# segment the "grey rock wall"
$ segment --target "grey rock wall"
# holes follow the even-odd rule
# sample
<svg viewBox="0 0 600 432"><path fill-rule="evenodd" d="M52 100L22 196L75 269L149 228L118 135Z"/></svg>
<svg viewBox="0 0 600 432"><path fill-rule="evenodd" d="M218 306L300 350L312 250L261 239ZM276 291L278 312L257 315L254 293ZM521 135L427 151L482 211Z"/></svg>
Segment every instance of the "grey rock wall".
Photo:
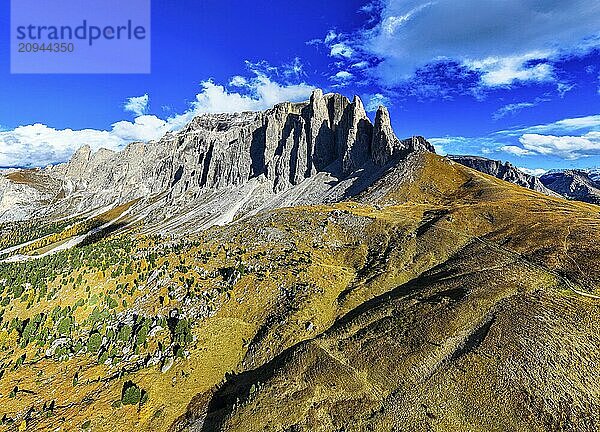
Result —
<svg viewBox="0 0 600 432"><path fill-rule="evenodd" d="M55 213L70 214L127 202L138 198L159 197L164 201L161 211L165 218L180 208L196 201L206 201L207 196L231 194L243 195L251 183L255 195L246 199L259 205L271 196L290 190L320 173L340 181L365 167L381 169L414 151L433 151L433 147L420 136L401 141L394 134L387 109L380 107L372 124L359 97L350 100L339 94L326 94L316 89L308 102L299 103L283 102L266 111L229 114L207 114L196 117L180 131L166 134L161 140L145 143L132 143L120 152L101 150L94 153L86 144L76 152L69 162L45 169L43 174L58 181L63 187L55 193L63 198L54 207Z"/></svg>

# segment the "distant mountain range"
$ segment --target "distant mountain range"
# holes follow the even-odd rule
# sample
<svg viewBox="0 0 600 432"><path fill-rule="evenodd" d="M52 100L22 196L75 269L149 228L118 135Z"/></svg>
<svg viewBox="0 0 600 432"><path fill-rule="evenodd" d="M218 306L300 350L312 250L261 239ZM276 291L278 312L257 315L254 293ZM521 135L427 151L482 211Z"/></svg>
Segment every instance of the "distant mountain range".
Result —
<svg viewBox="0 0 600 432"><path fill-rule="evenodd" d="M589 172L581 170L566 170L564 171L547 173L539 178L545 186L567 198L594 204L600 204L600 185L598 173L594 172Z"/></svg>
<svg viewBox="0 0 600 432"><path fill-rule="evenodd" d="M529 189L534 190L549 195L556 195L556 193L547 188L540 180L539 178L528 174L518 169L509 162L502 163L501 161L488 159L483 157L473 156L447 155L447 157L452 160L461 164L477 170L484 173Z"/></svg>
<svg viewBox="0 0 600 432"><path fill-rule="evenodd" d="M588 170L584 170L584 172L587 172L588 176L595 182L600 182L600 169L592 169Z"/></svg>
<svg viewBox="0 0 600 432"><path fill-rule="evenodd" d="M450 159L484 173L548 195L557 195L570 199L595 204L600 204L600 170L571 170L551 171L538 178L522 171L508 162L504 163L497 160L493 160L477 156L460 156L448 155Z"/></svg>

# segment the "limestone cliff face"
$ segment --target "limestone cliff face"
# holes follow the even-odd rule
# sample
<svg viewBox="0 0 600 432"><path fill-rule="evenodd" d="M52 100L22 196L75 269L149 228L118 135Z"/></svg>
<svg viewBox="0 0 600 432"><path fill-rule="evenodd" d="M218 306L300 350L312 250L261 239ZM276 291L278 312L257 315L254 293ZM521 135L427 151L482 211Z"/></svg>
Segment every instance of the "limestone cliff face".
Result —
<svg viewBox="0 0 600 432"><path fill-rule="evenodd" d="M44 174L39 170L33 169L19 171L15 170L11 170L0 176L0 222L5 222L18 221L36 217L44 216L44 209L50 206L60 198L60 192L62 189L62 181Z"/></svg>
<svg viewBox="0 0 600 432"><path fill-rule="evenodd" d="M190 189L222 188L242 184L253 178L264 176L270 183L274 192L282 191L300 183L318 172L339 169L331 166L336 162L341 162L341 176L346 176L370 161L383 166L403 151L412 150L434 150L422 140L417 140L415 145L400 140L394 135L387 110L382 107L377 113L375 127L371 124L360 98L356 97L352 102L340 94L323 95L318 89L307 103L282 103L265 112L209 115L199 116L178 133L168 134L158 142L132 144L119 153L102 150L93 154L88 146L80 149L67 164L54 168L53 173L65 178L71 190L83 189L96 191L101 196L107 191L116 199L123 200L171 189L174 194L183 193Z"/></svg>
<svg viewBox="0 0 600 432"><path fill-rule="evenodd" d="M401 158L414 151L427 151L435 153L434 147L422 137L416 136L402 141L397 138L392 128L389 113L386 107L380 106L376 114L371 147L371 153L373 161L380 166L386 165L390 160Z"/></svg>
<svg viewBox="0 0 600 432"><path fill-rule="evenodd" d="M316 89L308 102L298 103L284 102L264 112L199 115L179 132L166 134L160 141L131 144L119 152L103 150L93 153L88 145L77 151L68 163L46 169L43 174L62 181L63 213L82 211L125 202L142 197L161 196L166 200L163 207L180 206L184 196L186 204L195 200L204 200L208 193L234 188L243 196L251 192L245 192L252 184L253 196L247 200L256 201L256 207L270 196L285 192L318 175L330 175L340 182L361 168L369 167L379 169L412 151L434 151L422 137L402 141L397 138L392 129L388 112L382 106L377 113L374 126L369 119L360 98L356 97L352 101L339 94L325 94Z"/></svg>

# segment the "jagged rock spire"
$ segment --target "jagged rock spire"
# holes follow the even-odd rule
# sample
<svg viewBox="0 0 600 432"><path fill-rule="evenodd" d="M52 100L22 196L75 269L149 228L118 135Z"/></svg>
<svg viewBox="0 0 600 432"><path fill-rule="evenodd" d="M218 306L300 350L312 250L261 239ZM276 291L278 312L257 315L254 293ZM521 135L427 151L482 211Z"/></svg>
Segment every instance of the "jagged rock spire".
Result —
<svg viewBox="0 0 600 432"><path fill-rule="evenodd" d="M347 124L343 125L342 134L343 137L340 142L342 161L342 169L344 174L349 174L366 163L369 159L369 151L373 129L373 127L366 113L361 99L357 96L355 96L352 103L347 110Z"/></svg>
<svg viewBox="0 0 600 432"><path fill-rule="evenodd" d="M391 159L401 157L406 154L415 151L427 151L435 153L434 147L421 136L416 136L403 140L399 140L392 129L390 117L388 110L384 106L380 106L376 113L373 135L371 146L371 154L374 163L380 166L387 164Z"/></svg>
<svg viewBox="0 0 600 432"><path fill-rule="evenodd" d="M376 114L371 147L373 161L380 166L385 165L396 151L400 148L400 142L393 131L388 110L384 106L379 106Z"/></svg>
<svg viewBox="0 0 600 432"><path fill-rule="evenodd" d="M242 185L254 178L264 178L275 193L288 189L321 171L327 171L338 177L345 177L360 169L374 165L383 166L412 151L434 150L423 138L417 137L401 141L394 134L387 109L381 107L377 112L374 126L370 121L360 98L356 96L352 101L340 94L325 94L320 90L314 90L309 101L302 103L284 102L267 111L230 114L210 114L197 117L180 132L170 134L158 141L129 147L122 152L111 154L99 152L92 154L90 148L83 148L63 168L57 167L56 174L72 179L74 184L85 184L86 189L99 191L94 197L94 205L136 198L143 194L159 194L168 190L171 197L180 196L184 193Z"/></svg>

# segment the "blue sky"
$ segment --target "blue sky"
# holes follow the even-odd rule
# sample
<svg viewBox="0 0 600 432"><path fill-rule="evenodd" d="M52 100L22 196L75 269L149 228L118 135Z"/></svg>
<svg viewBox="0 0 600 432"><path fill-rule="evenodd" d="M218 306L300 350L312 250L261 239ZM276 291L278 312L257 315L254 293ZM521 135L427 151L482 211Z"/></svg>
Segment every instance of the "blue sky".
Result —
<svg viewBox="0 0 600 432"><path fill-rule="evenodd" d="M152 1L152 74L143 75L10 75L9 37L0 38L0 166L38 166L65 160L82 144L119 149L131 141L156 139L169 130L175 130L198 113L264 109L283 99L304 100L315 86L351 96L357 93L371 110L381 103L389 107L398 136L425 135L442 153L475 154L502 160L533 170L600 166L600 3L596 0L507 0L500 2L493 0L342 0L296 3L258 0L229 2L210 0ZM8 2L1 2L0 24L8 29L10 12Z"/></svg>

